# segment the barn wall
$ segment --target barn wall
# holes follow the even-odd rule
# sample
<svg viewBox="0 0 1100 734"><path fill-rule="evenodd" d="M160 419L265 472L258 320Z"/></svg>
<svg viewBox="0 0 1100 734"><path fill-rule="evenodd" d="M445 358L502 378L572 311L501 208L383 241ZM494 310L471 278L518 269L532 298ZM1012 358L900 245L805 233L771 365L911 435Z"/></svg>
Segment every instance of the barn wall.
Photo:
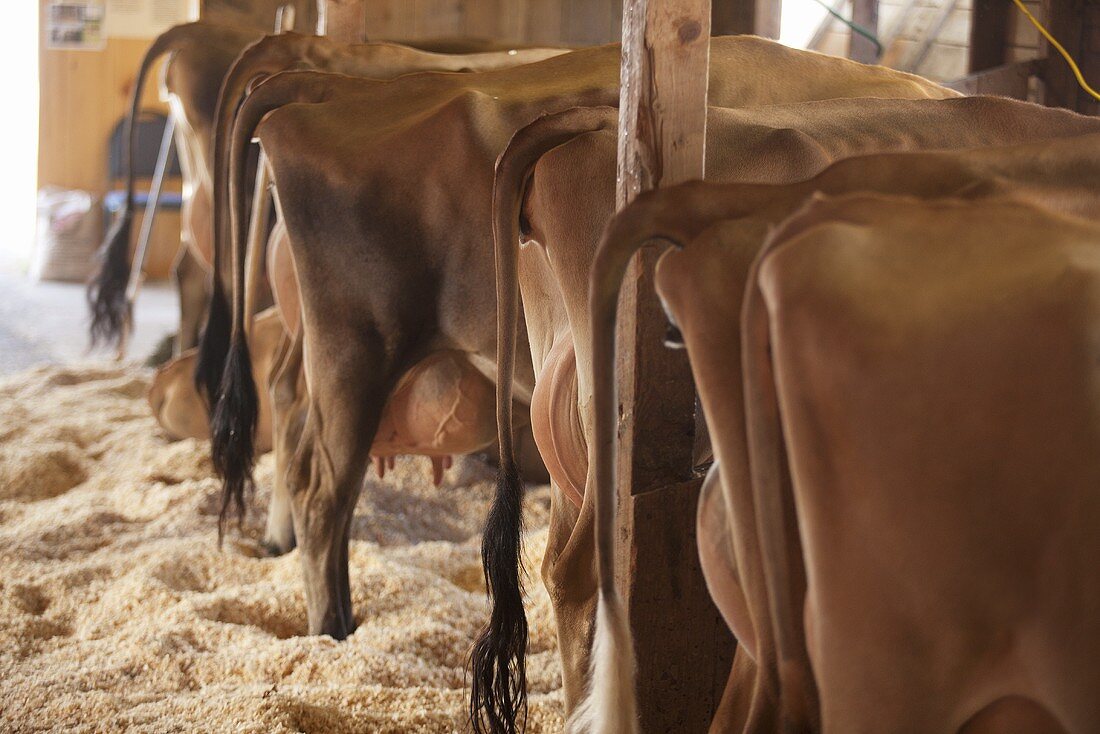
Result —
<svg viewBox="0 0 1100 734"><path fill-rule="evenodd" d="M887 65L911 71L938 81L957 79L967 74L970 27L972 0L959 0L924 62L914 68L915 59L926 32L935 24L950 0L918 0L909 20L904 24L896 41L888 51L884 60ZM1039 56L1039 34L1017 10L1013 9L1008 20L1012 42L1009 52L1009 61L1030 59ZM849 31L844 25L834 20L820 50L835 55L847 55ZM882 0L880 6L880 36L891 28L902 8L906 4L905 0ZM1026 4L1037 17L1042 17L1039 0L1028 0ZM850 8L843 8L841 13L850 16Z"/></svg>
<svg viewBox="0 0 1100 734"><path fill-rule="evenodd" d="M150 41L141 39L109 39L103 51L48 50L40 37L39 54L39 79L40 85L38 175L39 187L56 186L90 191L100 198L108 191L107 171L108 161L107 148L111 129L127 108L137 69ZM150 272L159 278L167 274L179 237L180 222L178 213L165 211L158 215ZM147 85L142 101L145 107L165 112L166 108L158 99L156 83ZM44 16L40 16L40 33L44 35L46 26ZM40 0L40 10L44 10L47 0Z"/></svg>
<svg viewBox="0 0 1100 734"><path fill-rule="evenodd" d="M40 83L41 87L39 173L41 184L80 188L99 193L106 191L107 142L112 126L125 113L138 65L151 39L110 39L103 51L48 50L40 43ZM621 13L617 0L373 0L368 3L368 28L374 38L405 39L447 36L472 36L538 43L601 43L618 39ZM157 83L148 84L142 104L153 109L165 110L157 95ZM206 0L213 10L217 0ZM40 8L45 8L47 0L39 0Z"/></svg>
<svg viewBox="0 0 1100 734"><path fill-rule="evenodd" d="M40 187L53 186L85 190L101 198L113 185L107 180L109 138L114 125L126 114L139 65L152 39L130 38L108 38L102 51L48 50L45 43L47 0L39 0L40 15L39 74L40 87L38 177ZM179 242L180 222L178 211L163 210L158 213L147 270L155 277L166 277ZM222 21L233 19L256 27L272 25L273 7L289 0L252 0L248 8L239 0L205 0L211 15ZM158 63L145 87L142 104L145 108L165 112L168 108L158 99L162 66ZM298 19L301 31L315 23L315 14L301 13ZM292 0L307 11L312 0ZM169 189L179 190L179 180L166 183Z"/></svg>
<svg viewBox="0 0 1100 734"><path fill-rule="evenodd" d="M367 4L367 32L372 38L401 40L434 37L480 37L530 43L600 44L618 40L621 30L621 3L616 0L370 0Z"/></svg>
<svg viewBox="0 0 1100 734"><path fill-rule="evenodd" d="M188 6L190 17L196 19L201 17L210 22L258 29L265 31L273 28L276 8L285 4L290 4L296 9L293 30L304 33L313 33L317 25L317 5L315 0L189 0Z"/></svg>

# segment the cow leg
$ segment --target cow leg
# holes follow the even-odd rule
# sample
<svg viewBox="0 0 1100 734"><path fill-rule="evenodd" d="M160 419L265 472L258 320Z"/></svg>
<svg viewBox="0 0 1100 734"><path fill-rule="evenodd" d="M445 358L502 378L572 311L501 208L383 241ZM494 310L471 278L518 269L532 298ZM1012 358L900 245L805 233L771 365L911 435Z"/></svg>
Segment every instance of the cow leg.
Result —
<svg viewBox="0 0 1100 734"><path fill-rule="evenodd" d="M350 610L350 598L345 597L349 585L347 581L346 529L363 477L365 461L357 474L331 460L323 441L323 422L316 401L312 401L308 411L301 441L292 463L291 471L298 481L289 482L295 535L298 541L305 585L309 634L328 635L338 640L344 640L355 628Z"/></svg>
<svg viewBox="0 0 1100 734"><path fill-rule="evenodd" d="M592 624L595 615L597 583L594 556L594 516L592 502L587 496L579 510L560 487L552 485L551 510L549 536L541 572L555 612L567 715L581 701L585 688L593 633Z"/></svg>
<svg viewBox="0 0 1100 734"><path fill-rule="evenodd" d="M731 557L733 550L732 530L717 464L713 464L708 472L700 493L697 521L697 543L701 565L709 593L741 648L752 658L756 659L757 649L756 636L748 606L736 565L736 560Z"/></svg>
<svg viewBox="0 0 1100 734"><path fill-rule="evenodd" d="M273 373L269 388L271 397L273 444L275 456L275 473L272 493L263 545L271 555L281 555L293 549L296 543L294 529L291 497L287 477L289 461L300 441L306 412L306 394L302 372L302 336L292 337L285 332L279 343L279 352L275 361L278 366Z"/></svg>
<svg viewBox="0 0 1100 734"><path fill-rule="evenodd" d="M379 422L386 395L381 383L367 376L382 374L377 355L382 349L371 350L351 336L341 334L339 339L305 349L310 399L303 435L288 475L293 517L304 575L310 634L325 634L341 641L354 631L348 563L348 546L351 520L369 462L369 450ZM311 361L309 355L320 353L329 357L322 364Z"/></svg>
<svg viewBox="0 0 1100 734"><path fill-rule="evenodd" d="M197 345L209 295L209 274L187 245L180 247L173 265L173 278L179 297L180 320L175 353L176 355Z"/></svg>

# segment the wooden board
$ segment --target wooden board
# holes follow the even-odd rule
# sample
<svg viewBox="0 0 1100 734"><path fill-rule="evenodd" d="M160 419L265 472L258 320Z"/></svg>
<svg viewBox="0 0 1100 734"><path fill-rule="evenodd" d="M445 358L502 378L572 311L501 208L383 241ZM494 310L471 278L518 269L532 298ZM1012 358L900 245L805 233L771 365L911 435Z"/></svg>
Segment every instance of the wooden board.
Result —
<svg viewBox="0 0 1100 734"><path fill-rule="evenodd" d="M619 40L621 11L619 3L614 0L360 0L364 7L364 30L368 39L413 40L427 38L453 38L464 37L494 39L513 42L579 45L608 43Z"/></svg>
<svg viewBox="0 0 1100 734"><path fill-rule="evenodd" d="M853 0L852 21L877 37L879 29L879 5L878 0ZM862 63L875 63L878 58L878 50L874 43L858 33L851 33L849 39L849 58Z"/></svg>
<svg viewBox="0 0 1100 734"><path fill-rule="evenodd" d="M992 95L1024 100L1028 99L1031 78L1042 70L1043 63L1037 60L1032 60L1004 65L978 72L944 85L967 95Z"/></svg>
<svg viewBox="0 0 1100 734"><path fill-rule="evenodd" d="M627 606L635 643L639 715L643 732L706 732L730 673L733 639L707 593L695 545L695 515L701 481L693 476L695 391L685 353L662 346L666 321L653 290L653 271L657 253L647 248L634 257L624 280L619 312L617 374L620 404L618 475L620 557L616 559L617 580ZM618 201L620 209L641 191L702 177L705 147L707 79L711 9L709 0L626 0L623 19L623 89L620 104L619 181Z"/></svg>
<svg viewBox="0 0 1100 734"><path fill-rule="evenodd" d="M1044 0L1043 7L1047 28L1077 62L1083 75L1095 88L1100 78L1100 4L1094 0ZM1058 53L1049 49L1043 75L1045 86L1045 105L1069 108L1087 114L1100 114L1100 103L1079 87L1068 65Z"/></svg>
<svg viewBox="0 0 1100 734"><path fill-rule="evenodd" d="M1012 2L1004 0L974 0L970 30L969 71L973 73L1001 66L1008 61L1009 30L1009 20L1011 15L1018 12Z"/></svg>
<svg viewBox="0 0 1100 734"><path fill-rule="evenodd" d="M318 8L316 0L249 0L243 3L239 0L200 0L197 17L216 23L256 29L265 32L270 32L273 28L276 9L283 4L289 4L295 7L295 21L293 29L303 33L312 33L316 31L318 18Z"/></svg>
<svg viewBox="0 0 1100 734"><path fill-rule="evenodd" d="M753 34L769 38L778 38L780 30L781 0L712 0L711 19L711 35Z"/></svg>
<svg viewBox="0 0 1100 734"><path fill-rule="evenodd" d="M318 28L320 32L338 42L351 44L364 42L368 39L366 20L366 0L320 0L322 13Z"/></svg>

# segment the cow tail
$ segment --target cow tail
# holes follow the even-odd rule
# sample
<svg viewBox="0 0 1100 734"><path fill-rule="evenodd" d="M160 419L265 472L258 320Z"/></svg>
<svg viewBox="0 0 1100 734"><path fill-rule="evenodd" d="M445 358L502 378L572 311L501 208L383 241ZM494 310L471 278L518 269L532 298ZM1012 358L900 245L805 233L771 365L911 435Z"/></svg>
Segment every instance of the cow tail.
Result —
<svg viewBox="0 0 1100 734"><path fill-rule="evenodd" d="M513 384L519 315L518 252L520 233L520 210L526 185L536 162L544 153L575 136L600 127L593 125L591 109L578 108L540 118L515 134L497 162L493 196L493 216L497 296L497 370L496 393L500 459L495 496L483 534L482 552L483 570L492 607L490 619L472 649L469 665L472 679L469 718L474 731L509 732L517 731L517 718L526 718L527 702L525 663L528 629L523 602L522 575L522 504L524 487L514 449L513 416Z"/></svg>
<svg viewBox="0 0 1100 734"><path fill-rule="evenodd" d="M213 286L206 324L202 337L195 375L196 386L213 408L220 393L221 381L230 349L232 314L228 293L232 292L232 266L229 186L231 137L234 122L249 88L259 79L284 70L303 38L295 33L266 37L247 47L234 62L224 80L215 111L214 123L213 180Z"/></svg>
<svg viewBox="0 0 1100 734"><path fill-rule="evenodd" d="M232 316L231 307L221 279L215 276L213 280L206 322L199 345L194 377L195 386L200 395L204 396L209 406L214 406L220 393L221 381L229 350Z"/></svg>
<svg viewBox="0 0 1100 734"><path fill-rule="evenodd" d="M239 522L245 513L245 491L251 484L255 458L255 433L258 415L258 397L245 330L245 249L247 241L249 191L246 184L248 151L254 132L265 115L281 106L298 101L312 101L307 93L319 88L311 83L317 75L307 72L290 72L277 75L258 87L240 108L230 142L229 166L231 171L229 196L215 201L215 208L231 201L230 219L232 282L232 326L218 398L212 412L211 427L212 458L216 470L223 479L222 501L219 522L219 538L223 537L231 508L235 510Z"/></svg>
<svg viewBox="0 0 1100 734"><path fill-rule="evenodd" d="M196 24L192 23L173 27L156 38L143 57L133 87L130 106L123 128L123 158L126 171L126 197L97 254L98 268L87 283L86 298L90 313L89 334L92 346L119 344L131 317L127 296L127 288L131 273L130 250L134 213L136 125L145 83L153 66L163 54L176 50L189 40Z"/></svg>

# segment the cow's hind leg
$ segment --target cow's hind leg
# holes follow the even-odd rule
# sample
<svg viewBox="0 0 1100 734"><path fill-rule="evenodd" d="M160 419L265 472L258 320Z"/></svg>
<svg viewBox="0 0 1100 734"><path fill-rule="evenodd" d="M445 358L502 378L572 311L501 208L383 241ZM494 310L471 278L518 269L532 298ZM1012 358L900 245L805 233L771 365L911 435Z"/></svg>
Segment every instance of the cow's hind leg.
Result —
<svg viewBox="0 0 1100 734"><path fill-rule="evenodd" d="M275 473L272 493L263 545L271 555L281 555L293 549L296 541L293 522L292 503L287 476L289 462L300 442L307 409L307 399L302 372L302 339L300 335L292 337L284 333L275 362L278 366L274 372L269 387L272 409L272 426L275 460Z"/></svg>
<svg viewBox="0 0 1100 734"><path fill-rule="evenodd" d="M369 462L370 445L378 426L386 392L366 375L381 375L377 359L353 339L341 338L338 349L316 349L330 356L331 364L309 363L309 408L301 440L287 478L297 477L290 485L295 528L305 579L310 634L328 634L336 639L344 639L354 631L348 563L348 545L351 520Z"/></svg>
<svg viewBox="0 0 1100 734"><path fill-rule="evenodd" d="M566 712L570 713L583 697L591 650L597 586L594 558L594 515L590 499L578 510L562 489L552 485L549 537L541 571L542 577L550 597L556 619Z"/></svg>
<svg viewBox="0 0 1100 734"><path fill-rule="evenodd" d="M173 265L173 280L177 289L179 298L180 322L175 354L197 346L209 296L209 274L189 247L185 245L180 247Z"/></svg>

